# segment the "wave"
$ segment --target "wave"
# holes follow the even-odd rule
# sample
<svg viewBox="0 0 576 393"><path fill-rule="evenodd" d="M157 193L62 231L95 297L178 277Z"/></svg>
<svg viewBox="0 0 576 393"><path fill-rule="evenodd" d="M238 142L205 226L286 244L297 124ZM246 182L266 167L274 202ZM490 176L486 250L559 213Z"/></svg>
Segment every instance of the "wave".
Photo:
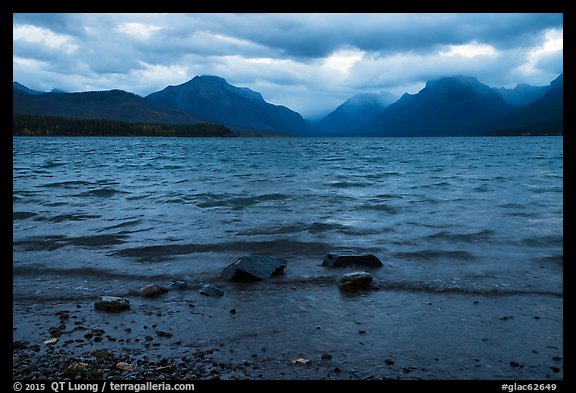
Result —
<svg viewBox="0 0 576 393"><path fill-rule="evenodd" d="M526 206L515 203L505 203L507 204L502 204L498 205L499 207L506 208L517 209L522 208L526 208L524 207Z"/></svg>
<svg viewBox="0 0 576 393"><path fill-rule="evenodd" d="M335 182L327 183L326 185L331 187L340 188L345 188L362 187L366 187L371 185L371 183L367 183L352 181L338 181L340 182Z"/></svg>
<svg viewBox="0 0 576 393"><path fill-rule="evenodd" d="M36 216L38 215L37 213L29 212L13 212L13 220L21 220Z"/></svg>
<svg viewBox="0 0 576 393"><path fill-rule="evenodd" d="M134 258L143 262L154 262L163 261L178 255L213 252L242 252L259 255L295 255L322 256L329 252L331 248L327 243L317 242L304 242L291 240L277 239L279 240L247 242L243 241L208 244L170 244L129 248L113 251L108 254L109 255Z"/></svg>
<svg viewBox="0 0 576 393"><path fill-rule="evenodd" d="M425 261L429 260L442 259L470 260L477 259L474 255L466 251L457 251L435 250L419 250L421 251L407 252L400 252L392 254L396 257L404 259Z"/></svg>
<svg viewBox="0 0 576 393"><path fill-rule="evenodd" d="M519 244L523 246L539 248L537 247L563 247L563 236L548 235L550 236L538 236L526 238L519 241Z"/></svg>
<svg viewBox="0 0 576 393"><path fill-rule="evenodd" d="M45 163L40 167L45 168L52 168L64 165L66 164L62 162L53 161L49 161Z"/></svg>
<svg viewBox="0 0 576 393"><path fill-rule="evenodd" d="M534 218L538 217L538 214L530 212L506 212L505 215L515 217L519 217Z"/></svg>
<svg viewBox="0 0 576 393"><path fill-rule="evenodd" d="M537 258L534 259L539 263L543 262L544 263L548 263L559 266L563 266L563 254L558 254L560 255L553 255Z"/></svg>
<svg viewBox="0 0 576 393"><path fill-rule="evenodd" d="M421 292L434 293L451 293L467 295L496 297L494 296L517 296L538 295L559 297L563 297L562 291L516 289L488 288L474 288L468 287L446 286L439 284L433 284L422 282L403 282L381 281L376 284L380 290L399 291Z"/></svg>
<svg viewBox="0 0 576 393"><path fill-rule="evenodd" d="M139 289L143 282L155 282L165 284L179 280L184 280L188 284L184 290L198 290L205 282L210 282L226 288L227 292L235 289L239 286L220 279L216 271L203 273L188 277L165 274L138 274L118 272L91 268L61 269L38 266L15 266L13 272L14 276L26 276L53 275L61 277L70 277L84 280L88 277L98 280L121 280L126 283L115 295L128 297L139 296ZM542 296L563 297L563 292L543 289L524 289L493 287L456 286L448 283L436 282L381 280L376 278L373 289L381 291L404 292L443 293L479 297ZM284 274L259 284L254 290L263 291L271 290L279 292L277 296L283 296L281 292L283 287L298 288L307 288L314 287L328 290L336 288L339 275L295 276ZM72 293L56 294L48 291L46 295L39 295L15 294L14 300L22 301L29 300L43 301L54 300L66 300L75 301L81 299L96 299L98 294L83 295L76 292ZM358 292L342 293L343 296L356 296ZM363 290L360 294L367 293Z"/></svg>
<svg viewBox="0 0 576 393"><path fill-rule="evenodd" d="M138 274L115 271L86 267L72 268L56 268L37 265L29 265L25 266L13 266L13 274L26 276L49 275L68 276L77 278L82 281L87 277L102 279L120 279L128 281L156 281L160 282L169 281L174 281L182 277L166 274Z"/></svg>
<svg viewBox="0 0 576 393"><path fill-rule="evenodd" d="M129 192L119 190L112 188L105 187L84 192L73 196L79 197L83 197L88 196L93 197L106 198L114 196L118 194L129 194Z"/></svg>
<svg viewBox="0 0 576 393"><path fill-rule="evenodd" d="M49 188L75 188L78 186L89 186L93 184L93 183L85 181L65 181L61 182L56 182L43 184L38 186L38 187Z"/></svg>
<svg viewBox="0 0 576 393"><path fill-rule="evenodd" d="M51 217L40 216L34 219L40 221L48 221L54 223L70 221L80 221L92 219L101 217L100 215L80 214L64 214L60 215Z"/></svg>
<svg viewBox="0 0 576 393"><path fill-rule="evenodd" d="M397 214L399 213L401 209L400 208L385 204L379 203L367 203L359 206L360 211L361 210L374 210L384 212L390 214Z"/></svg>
<svg viewBox="0 0 576 393"><path fill-rule="evenodd" d="M269 201L279 201L289 199L289 195L275 193L273 194L267 194L250 197L237 197L226 194L200 194L199 197L206 201L197 204L197 206L202 208L221 207L231 207L234 209L240 209Z"/></svg>
<svg viewBox="0 0 576 393"><path fill-rule="evenodd" d="M139 218L135 220L131 220L125 221L116 225L106 227L98 229L97 231L100 232L113 229L124 228L124 227L136 225L142 222Z"/></svg>
<svg viewBox="0 0 576 393"><path fill-rule="evenodd" d="M311 224L298 223L290 225L278 226L266 228L258 228L237 233L237 235L242 236L278 235L282 234L307 232L313 234L317 234L332 231L339 231L344 233L352 231L351 227L345 225L332 223L325 223L315 222Z"/></svg>
<svg viewBox="0 0 576 393"><path fill-rule="evenodd" d="M128 236L124 234L108 234L104 235L100 235L73 237L67 237L63 235L51 235L40 237L29 238L22 240L14 241L13 245L21 248L27 251L51 251L68 246L76 246L86 248L99 248L122 244L124 243Z"/></svg>
<svg viewBox="0 0 576 393"><path fill-rule="evenodd" d="M486 241L490 239L496 233L491 230L483 230L478 232L465 234L451 233L447 231L443 231L435 233L426 237L429 239L436 240L445 240L453 242L457 242L472 243L480 241Z"/></svg>

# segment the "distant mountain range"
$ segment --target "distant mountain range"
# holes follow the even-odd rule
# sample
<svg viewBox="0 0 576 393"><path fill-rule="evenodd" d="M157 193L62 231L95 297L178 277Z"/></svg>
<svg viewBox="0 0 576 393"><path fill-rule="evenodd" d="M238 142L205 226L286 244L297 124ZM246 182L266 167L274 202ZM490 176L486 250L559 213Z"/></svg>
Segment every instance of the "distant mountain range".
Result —
<svg viewBox="0 0 576 393"><path fill-rule="evenodd" d="M540 98L529 98L534 102L519 109L507 102L499 91L479 82L476 78L463 76L452 76L429 81L423 89L415 95L405 94L397 101L383 110L374 120L354 131L356 135L381 136L435 136L480 135L508 133L512 134L535 133L546 133L557 134L563 132L563 109L562 105L563 91L562 74L548 86Z"/></svg>
<svg viewBox="0 0 576 393"><path fill-rule="evenodd" d="M68 93L55 89L51 93L32 90L17 82L13 82L13 113L59 116L74 118L115 120L133 122L168 124L195 124L205 121L224 125L238 131L295 136L434 136L532 134L563 134L563 76L561 75L547 86L518 85L514 89L492 88L469 76L450 76L429 81L418 94L405 94L395 102L389 94L359 94L346 101L312 127L299 114L286 107L267 103L261 94L247 88L239 88L216 76L198 76L178 86L170 86L144 97L120 90Z"/></svg>

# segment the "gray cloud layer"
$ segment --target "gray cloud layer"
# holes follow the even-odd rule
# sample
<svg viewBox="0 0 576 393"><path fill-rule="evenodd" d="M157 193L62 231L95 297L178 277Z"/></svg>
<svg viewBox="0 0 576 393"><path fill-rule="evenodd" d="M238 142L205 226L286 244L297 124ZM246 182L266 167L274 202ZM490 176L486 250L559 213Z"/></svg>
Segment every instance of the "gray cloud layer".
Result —
<svg viewBox="0 0 576 393"><path fill-rule="evenodd" d="M490 86L512 86L518 83L546 84L562 71L563 14L14 14L13 19L14 79L32 88L49 90L55 87L71 91L120 88L144 95L172 84L183 83L198 74L212 74L224 77L231 83L260 91L268 101L288 106L307 116L317 116L330 110L355 93L387 90L400 96L404 91L415 92L429 79L452 74L474 75Z"/></svg>

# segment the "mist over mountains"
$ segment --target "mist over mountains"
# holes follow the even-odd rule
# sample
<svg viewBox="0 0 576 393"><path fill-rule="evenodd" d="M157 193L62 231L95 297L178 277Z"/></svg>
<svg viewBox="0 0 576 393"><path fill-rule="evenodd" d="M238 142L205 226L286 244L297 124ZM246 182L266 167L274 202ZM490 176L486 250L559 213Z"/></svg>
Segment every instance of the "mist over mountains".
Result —
<svg viewBox="0 0 576 393"><path fill-rule="evenodd" d="M250 89L233 86L221 77L204 75L195 77L189 81L176 86L170 86L144 97L120 90L68 93L55 89L51 93L32 90L17 82L13 82L13 113L57 116L88 119L100 119L167 124L195 124L202 122L221 124L236 130L288 136L450 136L516 134L563 134L563 75L559 76L547 86L519 85L512 89L492 88L469 76L450 76L428 81L425 87L416 94L405 94L394 102L392 96L386 92L379 94L359 94L347 100L313 126L307 123L300 114L286 107L266 102L261 94Z"/></svg>
<svg viewBox="0 0 576 393"><path fill-rule="evenodd" d="M350 131L363 126L378 116L384 109L395 101L394 97L389 93L383 93L379 95L375 94L358 94L347 100L326 116L315 124L315 128L320 131L323 135L330 136L348 135Z"/></svg>

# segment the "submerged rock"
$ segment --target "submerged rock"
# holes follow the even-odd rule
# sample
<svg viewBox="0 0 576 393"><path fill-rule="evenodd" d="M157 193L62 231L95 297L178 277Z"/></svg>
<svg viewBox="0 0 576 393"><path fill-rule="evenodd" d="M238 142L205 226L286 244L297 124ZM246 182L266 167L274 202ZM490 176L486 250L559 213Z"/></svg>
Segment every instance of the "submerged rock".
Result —
<svg viewBox="0 0 576 393"><path fill-rule="evenodd" d="M98 310L110 312L117 312L130 309L130 303L128 299L123 298L119 297L107 296L102 296L95 302L94 307L97 311Z"/></svg>
<svg viewBox="0 0 576 393"><path fill-rule="evenodd" d="M159 296L169 291L168 290L168 289L160 285L156 284L153 284L145 286L144 287L140 289L140 295L144 297L150 298L154 298Z"/></svg>
<svg viewBox="0 0 576 393"><path fill-rule="evenodd" d="M206 296L215 297L223 296L224 295L224 291L220 288L211 284L205 284L200 288L199 293Z"/></svg>
<svg viewBox="0 0 576 393"><path fill-rule="evenodd" d="M225 279L233 281L242 282L260 281L275 275L282 274L287 265L286 259L272 256L242 256L235 262L222 270L220 276Z"/></svg>
<svg viewBox="0 0 576 393"><path fill-rule="evenodd" d="M372 268L381 267L384 265L379 258L372 254L359 253L352 250L341 250L328 253L324 258L322 264L324 266L337 268L342 267L359 267L359 266Z"/></svg>
<svg viewBox="0 0 576 393"><path fill-rule="evenodd" d="M184 290L188 288L188 284L186 280L175 280L177 281L169 282L168 285L171 289L180 290Z"/></svg>
<svg viewBox="0 0 576 393"><path fill-rule="evenodd" d="M354 272L346 274L341 277L339 281L339 288L342 290L365 289L369 289L372 285L373 277L370 273L362 271L363 272Z"/></svg>

